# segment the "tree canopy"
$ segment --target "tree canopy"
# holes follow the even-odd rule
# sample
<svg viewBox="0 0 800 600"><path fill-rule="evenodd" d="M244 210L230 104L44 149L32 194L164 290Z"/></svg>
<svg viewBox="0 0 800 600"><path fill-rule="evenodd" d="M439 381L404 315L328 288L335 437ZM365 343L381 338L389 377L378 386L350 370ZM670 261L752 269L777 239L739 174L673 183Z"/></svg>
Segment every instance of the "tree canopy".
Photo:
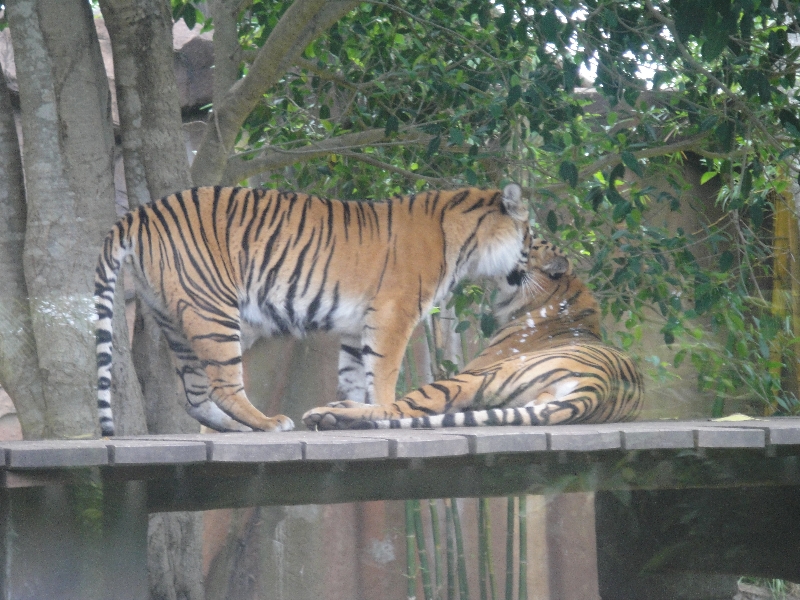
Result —
<svg viewBox="0 0 800 600"><path fill-rule="evenodd" d="M656 322L677 366L690 358L701 373L700 387L715 393L714 413L722 412L724 397L746 395L764 402L766 410L797 410L793 346L797 324L797 272L794 266L796 154L800 140L795 73L798 54L798 11L792 3L737 0L651 2L614 0L491 2L467 1L361 2L316 37L260 97L238 129L225 161L222 180L301 188L344 197L377 197L431 186L496 185L503 177L525 183L542 228L588 259L590 277L608 312L624 323L617 340L635 352L645 322ZM254 2L236 12L238 80L229 91L242 87L295 3ZM661 210L686 212L693 201L698 212L717 215L690 232L647 216ZM221 26L218 10L206 19L195 4L173 0L173 14L190 25ZM687 166L697 170L710 201L688 198ZM659 357L644 356L663 377L672 369Z"/></svg>

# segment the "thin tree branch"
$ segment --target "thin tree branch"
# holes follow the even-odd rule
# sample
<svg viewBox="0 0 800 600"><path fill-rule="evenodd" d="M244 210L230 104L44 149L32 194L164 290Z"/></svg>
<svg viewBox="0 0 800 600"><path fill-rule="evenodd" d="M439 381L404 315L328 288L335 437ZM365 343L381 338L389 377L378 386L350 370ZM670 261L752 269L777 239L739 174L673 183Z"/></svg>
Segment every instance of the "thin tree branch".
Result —
<svg viewBox="0 0 800 600"><path fill-rule="evenodd" d="M708 136L710 132L708 132L669 144L644 149L632 152L636 159L644 159L697 149L700 143ZM578 180L583 181L588 179L596 173L610 166L621 162L621 153L612 153L606 155L579 171ZM526 192L530 194L540 194L542 189L554 194L565 191L569 188L569 183L558 183L542 186L536 189L526 188Z"/></svg>
<svg viewBox="0 0 800 600"><path fill-rule="evenodd" d="M366 146L374 146L389 141L383 129L371 129L365 131L347 134L311 143L306 146L287 150L271 147L266 150L258 157L251 160L245 160L241 158L230 160L223 176L223 182L231 184L266 171L270 171L286 167L299 162L305 162L334 153L341 153ZM400 134L391 141L392 144L427 143L432 136L414 130Z"/></svg>
<svg viewBox="0 0 800 600"><path fill-rule="evenodd" d="M447 185L451 180L446 178L426 176L409 170L397 167L383 161L381 161L370 155L356 152L341 152L342 155L379 168L383 170L396 173L413 180L422 180L437 185Z"/></svg>
<svg viewBox="0 0 800 600"><path fill-rule="evenodd" d="M192 167L192 177L196 185L217 184L224 175L229 152L244 121L261 99L266 90L276 84L279 79L298 58L309 43L359 4L359 0L296 0L285 12L254 60L246 76L236 82L213 108L216 127L208 127Z"/></svg>

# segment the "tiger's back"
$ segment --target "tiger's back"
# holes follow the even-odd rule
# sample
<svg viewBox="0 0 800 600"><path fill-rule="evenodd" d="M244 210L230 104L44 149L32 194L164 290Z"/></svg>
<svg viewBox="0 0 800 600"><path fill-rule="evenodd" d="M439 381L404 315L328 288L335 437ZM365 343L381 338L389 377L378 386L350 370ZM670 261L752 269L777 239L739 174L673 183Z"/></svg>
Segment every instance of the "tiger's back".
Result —
<svg viewBox="0 0 800 600"><path fill-rule="evenodd" d="M301 335L314 330L334 330L343 334L343 351L340 360L340 395L390 402L404 346L419 317L463 276L496 274L516 263L527 229L527 212L516 185L502 191L469 188L368 202L330 200L304 194L242 188L193 188L148 204L122 218L107 237L96 275L96 300L98 315L98 406L104 435L113 433L110 406L111 323L113 293L121 263L130 257L138 288L167 337L185 393L187 410L201 422L217 430L284 429L292 427L287 417L266 418L247 401L242 383L241 358L243 333Z"/></svg>
<svg viewBox="0 0 800 600"><path fill-rule="evenodd" d="M507 321L484 350L457 375L425 386L406 395L388 407L368 407L347 403L311 410L303 418L308 425L323 428L388 428L499 425L546 425L562 423L594 423L629 420L635 417L641 406L644 386L641 374L631 358L601 340L598 304L585 284L575 276L567 259L550 244L537 240L532 243L525 274L510 274L501 286L496 311L500 319Z"/></svg>

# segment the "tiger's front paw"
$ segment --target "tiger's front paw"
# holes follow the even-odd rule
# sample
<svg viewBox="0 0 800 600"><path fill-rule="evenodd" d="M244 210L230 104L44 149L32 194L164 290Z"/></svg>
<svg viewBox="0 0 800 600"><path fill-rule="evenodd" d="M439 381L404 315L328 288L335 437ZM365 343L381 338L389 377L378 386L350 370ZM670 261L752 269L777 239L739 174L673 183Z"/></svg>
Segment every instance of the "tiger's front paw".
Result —
<svg viewBox="0 0 800 600"><path fill-rule="evenodd" d="M266 417L258 430L271 432L290 431L294 429L294 423L292 419L284 415L279 414L273 417Z"/></svg>
<svg viewBox="0 0 800 600"><path fill-rule="evenodd" d="M309 429L314 430L334 430L374 428L373 422L369 420L371 416L368 412L366 413L357 406L370 406L354 403L357 407L350 407L340 406L337 402L335 406L331 406L321 407L309 410L303 415L302 420Z"/></svg>
<svg viewBox="0 0 800 600"><path fill-rule="evenodd" d="M337 419L327 408L322 407L309 410L301 418L309 430L327 430L336 429Z"/></svg>

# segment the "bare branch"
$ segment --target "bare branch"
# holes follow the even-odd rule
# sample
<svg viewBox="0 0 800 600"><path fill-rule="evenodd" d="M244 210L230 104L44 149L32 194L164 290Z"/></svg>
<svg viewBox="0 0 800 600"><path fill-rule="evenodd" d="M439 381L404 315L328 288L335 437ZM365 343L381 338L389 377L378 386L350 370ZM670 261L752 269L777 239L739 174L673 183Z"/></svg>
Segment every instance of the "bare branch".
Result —
<svg viewBox="0 0 800 600"><path fill-rule="evenodd" d="M229 152L244 121L263 96L296 61L310 42L359 4L358 0L296 0L285 12L254 60L246 76L235 83L215 105L213 116L216 126L207 128L205 136L195 158L192 168L193 181L199 185L217 184L223 176Z"/></svg>
<svg viewBox="0 0 800 600"><path fill-rule="evenodd" d="M334 82L339 86L351 89L358 89L359 86L348 81L342 77L321 67L312 61L300 57L294 62L297 66L302 68L325 80Z"/></svg>
<svg viewBox="0 0 800 600"><path fill-rule="evenodd" d="M393 172L402 175L407 178L413 180L422 180L435 185L446 185L451 181L446 178L425 176L421 174L394 166L378 159L371 155L357 152L343 152L342 155L379 168L383 170Z"/></svg>
<svg viewBox="0 0 800 600"><path fill-rule="evenodd" d="M432 136L416 131L411 131L402 133L391 141L387 138L383 129L372 129L365 131L347 134L311 143L300 148L286 149L271 147L266 150L257 158L250 160L239 158L231 159L228 164L223 177L224 183L234 183L263 172L279 169L300 162L305 162L334 153L342 153L366 146L372 146L389 143L393 145L402 144L420 144L427 143Z"/></svg>
<svg viewBox="0 0 800 600"><path fill-rule="evenodd" d="M697 149L701 143L710 134L706 133L669 144L643 149L632 153L636 159L652 158ZM612 153L606 155L579 171L578 180L587 180L595 174L610 166L621 162L621 154ZM542 189L550 193L564 192L570 185L566 183L559 183L544 186L534 189L525 189L528 194L539 194Z"/></svg>

